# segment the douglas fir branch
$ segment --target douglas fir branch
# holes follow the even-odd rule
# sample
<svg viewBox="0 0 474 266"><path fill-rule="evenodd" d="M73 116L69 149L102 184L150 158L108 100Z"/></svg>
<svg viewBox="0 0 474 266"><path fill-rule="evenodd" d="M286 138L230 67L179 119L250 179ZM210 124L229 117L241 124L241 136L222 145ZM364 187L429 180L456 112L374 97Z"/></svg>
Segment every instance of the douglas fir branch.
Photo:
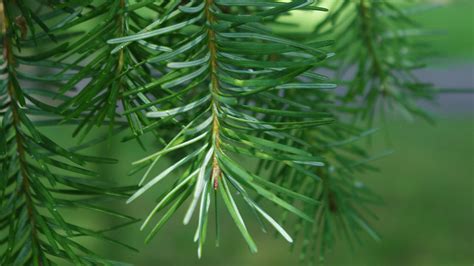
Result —
<svg viewBox="0 0 474 266"><path fill-rule="evenodd" d="M273 230L286 242L296 246L303 264L322 260L340 235L349 243L362 241L363 234L380 239L369 223L375 220L370 206L382 200L363 183L365 173L374 169L370 162L386 154L369 154L363 140L374 134L373 120L387 111L397 111L409 116L430 117L416 104L419 99L434 99L436 90L413 75L412 71L420 66L421 54L406 32L417 32L404 6L387 0L316 1L312 0L275 1L247 0L84 0L1 0L0 5L1 40L0 84L0 265L122 265L113 258L105 258L81 238L87 237L116 244L135 252L135 247L112 238L116 229L135 230L127 225L140 223L147 243L153 238L171 238L160 231L179 210L184 210L183 223L195 226L194 240L199 258L211 235L217 244L227 229L218 220L229 215L252 253L257 251L257 244L248 227L261 224L263 231ZM124 184L116 176L100 176L96 165L115 164L114 154L104 157L89 153L93 147L114 137L143 147L142 158L131 163L129 182ZM281 28L295 27L283 22L294 10L320 18L312 31L301 34ZM68 213L67 209L92 211L114 220L114 226L81 224ZM151 199L153 205L143 217L131 217L124 206ZM69 145L61 144L56 135L71 131L67 128L73 128ZM153 139L153 146L143 144L145 139Z"/></svg>

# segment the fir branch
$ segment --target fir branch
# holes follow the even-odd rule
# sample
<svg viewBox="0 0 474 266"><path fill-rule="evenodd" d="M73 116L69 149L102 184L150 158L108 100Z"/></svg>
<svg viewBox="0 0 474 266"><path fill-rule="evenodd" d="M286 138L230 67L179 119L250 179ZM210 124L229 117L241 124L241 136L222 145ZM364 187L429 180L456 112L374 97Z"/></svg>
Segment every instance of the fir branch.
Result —
<svg viewBox="0 0 474 266"><path fill-rule="evenodd" d="M18 9L21 16L30 16L30 7L23 6L22 1L2 1L0 4L3 42L2 75L1 88L2 96L0 147L1 190L2 194L0 224L1 239L0 243L1 265L51 265L58 261L65 261L79 265L102 264L115 264L115 262L102 258L75 240L79 235L106 240L110 239L100 231L93 230L67 222L62 213L62 208L84 208L112 214L115 212L97 204L88 204L89 196L105 199L109 195L116 197L126 197L128 188L115 188L107 184L99 182L95 185L90 185L91 181L89 178L98 175L86 168L88 163L110 161L110 160L83 155L61 147L37 129L36 120L37 115L48 118L53 118L57 115L53 106L35 99L33 95L42 91L28 90L24 88L29 76L22 66L42 65L48 58L47 53L24 56L18 55L15 50L19 53L29 45L21 28L13 26L13 19ZM42 37L31 28L38 26L39 22L29 25L35 44L47 38L54 39L47 34ZM136 219L122 214L121 218L127 220L121 227ZM47 24L40 24L44 31L49 32ZM54 62L52 68L59 67ZM37 83L44 78L37 78ZM77 194L81 197L70 197Z"/></svg>
<svg viewBox="0 0 474 266"><path fill-rule="evenodd" d="M240 209L248 208L265 231L263 221L268 222L279 236L291 243L303 238L301 261L322 260L340 234L349 243L360 242L364 233L378 240L378 235L368 223L374 216L369 207L382 201L357 178L375 169L370 162L388 154L370 155L358 141L375 133L370 127L374 117L392 105L408 115L427 115L415 102L421 99L432 100L439 91L417 79L413 73L421 56L411 38L423 33L409 17L413 10L406 11L388 1L350 0L334 3L332 11L315 29L312 35L298 39L296 34L281 35L276 33L273 26L282 24L279 18L297 10L308 12L328 12L314 0L270 1L238 0L102 1L4 0L0 2L3 44L0 91L0 186L2 193L0 207L0 265L21 264L52 265L59 260L79 265L119 264L103 258L76 241L77 237L87 236L133 248L108 237L106 232L137 222L133 217L95 203L99 199L127 197L130 204L159 185L164 190L140 228L154 225L144 241L149 242L184 203L190 203L183 221L188 224L196 213L197 226L194 237L200 258L207 236L211 201L215 203L216 245L220 236L218 202L222 202L252 252L257 252L257 247L247 227L248 221ZM81 151L126 130L123 141L137 140L140 146L142 136L149 133L158 143L157 150L135 162L130 174L143 172L138 187L115 187L109 183L96 180L97 174L88 169L90 163L115 163L113 159L83 155ZM61 208L80 208L104 213L126 221L110 228L92 229L73 224L62 215ZM73 136L85 142L75 147L61 147L37 128L59 124L76 126ZM342 95L330 91L338 86L329 78L316 72L322 68L333 69L339 81L355 66L355 77L343 83ZM260 206L262 200L278 206L281 217L276 219ZM85 141L94 127L109 126L108 135ZM171 158L171 164L161 171L156 170L164 157ZM369 128L356 126L359 119L368 122ZM173 179L172 185L163 188L165 178ZM288 230L293 222L295 226L291 234ZM336 41L324 40L328 35Z"/></svg>
<svg viewBox="0 0 474 266"><path fill-rule="evenodd" d="M337 123L331 126L332 130L309 133L320 143L312 145L325 159L326 166L315 173L323 182L308 188L306 195L313 195L322 203L312 210L316 223L312 225L300 221L296 227L298 232L303 231L305 236L301 259L310 262L318 260L323 261L326 253L333 248L337 234L342 235L345 240L353 246L353 242L362 243L361 231L376 240L380 239L375 231L369 224L366 217L376 218L367 205L379 204L382 200L354 176L375 170L369 162L390 153L386 152L378 156L371 156L365 152L364 147L352 144L359 138L371 135L344 123L355 118L361 118L371 127L374 116L386 109L377 107L378 102L385 101L389 107L394 104L411 113L427 118L426 114L414 103L420 99L433 99L437 92L431 86L417 80L412 73L416 66L406 64L406 62L415 62L416 54L412 52L414 45L397 29L415 25L398 7L386 1L359 0L335 3L334 10L315 30L315 36L336 35L336 50L340 55L338 65L335 69L340 79L355 67L356 71L352 80L349 81L344 96L331 99L334 105L342 108L333 107L329 109L339 118ZM351 104L357 107L353 109L345 109ZM395 34L388 37L389 32Z"/></svg>
<svg viewBox="0 0 474 266"><path fill-rule="evenodd" d="M299 1L283 4L275 2L250 15L233 14L244 11L237 2L207 0L204 4L193 6L193 1L187 5L179 6L175 3L165 4L166 13L156 21L166 24L175 10L181 10L175 15L182 20L154 31L155 21L133 36L111 39L107 43L119 45L113 51L119 51L137 42L156 37L155 41L165 41L168 34L178 46L169 45L173 50L151 58L146 61L163 70L164 74L151 83L135 90L138 93L152 93L155 97L162 93L162 99L155 101L161 110L148 112L147 117L165 120L172 118L177 125L177 130L172 139L162 150L137 162L137 169L148 168L140 183L144 185L130 198L129 202L135 200L171 173L186 165L184 173L177 178L175 185L159 198L158 203L143 224L142 230L159 211L172 205L152 230L147 240L153 236L179 207L188 196L192 199L184 220L185 224L189 222L195 210L199 209L198 226L195 237L198 244L198 255L200 256L205 237L212 188L219 192L228 210L251 250L255 252L256 248L231 193L232 188L240 192L249 207L272 224L288 241L292 241L288 234L248 196L251 191L304 219L312 221L305 213L284 201L271 190L277 191L310 204L316 204L313 200L271 183L240 165L237 160L240 156L273 161L306 169L319 164L312 155L304 151L301 145L293 146L279 143L282 139L294 137L288 134L275 131L311 127L332 122L331 115L297 109L283 111L268 108L267 100L261 97L274 97L276 106L282 106L281 98L275 97L280 90L315 90L328 87L307 77L305 84L300 77L311 70L314 64L326 59L326 53L311 44L299 43L276 36L258 22L265 18L277 17L281 13L309 6L313 1ZM164 155L178 149L190 151L181 159L160 174L144 184L159 159ZM252 50L222 51L234 43L237 44L245 39L251 45L269 44L278 47L260 55L251 54ZM178 33L191 24L196 28L186 37ZM302 66L298 63L310 57L314 63ZM240 62L249 62L255 70L244 67ZM294 63L277 68L279 61ZM264 64L268 58L274 58L274 64ZM139 112L147 109L151 106L146 104ZM279 119L278 124L272 123L274 119ZM269 119L263 121L259 116Z"/></svg>

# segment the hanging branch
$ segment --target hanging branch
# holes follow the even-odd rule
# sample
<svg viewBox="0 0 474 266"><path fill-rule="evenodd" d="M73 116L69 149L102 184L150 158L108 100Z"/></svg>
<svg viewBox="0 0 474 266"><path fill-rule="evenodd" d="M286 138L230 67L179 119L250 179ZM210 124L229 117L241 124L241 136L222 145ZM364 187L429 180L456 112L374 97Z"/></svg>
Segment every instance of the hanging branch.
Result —
<svg viewBox="0 0 474 266"><path fill-rule="evenodd" d="M338 235L352 245L363 242L362 232L376 240L380 237L370 225L369 220L378 219L368 207L375 204L379 204L383 201L356 177L365 175L367 171L377 170L369 164L374 160L390 154L390 150L376 156L370 156L361 145L355 145L356 141L372 134L371 126L375 115L384 113L386 107L397 107L403 114L420 116L429 119L428 115L420 108L415 105L420 99L433 100L437 92L430 85L418 80L412 71L424 65L418 62L419 53L414 50L417 46L407 37L424 34L423 30L407 28L417 26L401 9L388 1L357 0L335 3L332 11L325 20L315 28L314 37L329 36L336 38L336 58L323 67L334 69L345 88L342 96L334 95L329 99L333 105L330 109L338 119L337 123L331 125L331 129L308 132L306 139L315 139L313 146L325 160L326 166L313 173L323 181L306 189L306 195L314 195L320 204L311 210L316 221L313 225L300 221L296 227L297 232L303 232L304 237L301 260L305 260L311 263L319 260L323 261L327 252L332 250ZM369 129L357 128L352 121L359 117L363 121L367 121ZM347 82L343 79L355 70L354 78ZM294 185L303 189L301 184Z"/></svg>
<svg viewBox="0 0 474 266"><path fill-rule="evenodd" d="M74 224L63 217L63 208L82 208L110 214L125 219L125 223L115 226L118 228L136 221L134 218L112 211L90 201L110 197L124 197L128 188L114 188L108 184L92 179L98 174L86 168L88 163L114 163L111 159L88 156L64 148L56 143L36 127L40 125L53 125L57 123L57 116L54 111L55 107L48 104L44 97L52 97L50 92L41 88L40 80L54 81L52 76L35 77L32 73L26 72L30 66L49 66L53 69L62 66L57 62L49 61L49 57L63 48L60 46L48 51L26 55L18 55L15 51L22 51L32 47L31 42L39 43L44 42L50 44L55 38L49 35L49 28L43 23L45 35L38 34L30 20L34 14L21 0L0 2L0 15L2 26L2 77L0 91L1 110L0 115L1 126L0 137L1 200L0 207L0 252L1 256L0 265L51 265L60 259L76 265L110 264L115 262L100 257L93 251L79 243L77 238L85 236L115 242L104 234L109 229L95 230ZM31 39L27 38L27 29L31 34ZM25 19L27 24L19 23ZM19 15L14 17L19 10Z"/></svg>
<svg viewBox="0 0 474 266"><path fill-rule="evenodd" d="M299 43L273 35L261 22L292 10L307 9L314 1L296 1L289 3L268 3L263 6L249 2L242 3L238 1L209 1L195 5L193 1L181 6L178 2L170 2L163 7L165 13L157 20L165 24L174 16L173 24L156 29L153 23L134 35L108 40L109 44L117 45L115 51L133 43L146 40L160 46L163 41L172 39L171 51L149 58L146 63L162 68L165 73L150 84L136 89L137 93L152 92L154 96L161 95L153 104L160 107L157 111L149 110L150 105L145 105L139 111L146 111L149 118L164 120L173 118L177 127L174 135L163 149L135 163L138 169L148 168L140 183L141 187L127 202L132 202L179 168L184 169L171 188L158 199L158 203L143 224L142 229L149 224L154 216L169 206L148 236L147 241L153 236L187 199L192 199L184 219L185 224L189 223L194 212L198 208L198 226L195 237L199 256L204 243L211 199L219 193L234 221L253 252L257 250L232 195L232 190L238 191L251 210L259 217L266 219L288 242L293 240L284 229L252 199L251 195L255 193L311 223L308 215L284 201L274 193L280 193L308 204L317 204L314 200L267 181L237 162L243 157L275 161L301 170L321 165L313 155L304 150L305 141L281 131L299 130L333 122L331 115L306 109L296 104L283 112L277 108L288 103L277 95L280 90L298 90L302 94L309 94L321 89L335 88L333 84L320 83L310 71L328 55L319 48L329 44L325 42ZM180 149L186 151L186 155L148 182L146 180L157 163L164 155ZM242 14L248 7L257 10L249 14ZM282 143L289 139L296 143L292 146ZM280 59L268 63L268 59L276 56ZM271 102L275 109L267 108ZM251 46L255 49L243 49Z"/></svg>
<svg viewBox="0 0 474 266"><path fill-rule="evenodd" d="M418 100L433 100L436 90L415 77L413 70L423 66L418 63L421 55L411 37L423 33L399 6L384 0L365 0L334 2L332 11L318 25L311 36L276 34L275 26L284 23L279 19L297 10L323 16L327 10L313 0L269 1L239 0L46 1L4 0L0 2L2 46L0 93L0 265L53 265L59 261L76 265L118 264L99 256L78 241L78 237L87 236L125 245L107 237L106 232L137 221L133 218L95 202L109 198L127 198L129 204L159 186L164 192L156 196L157 203L143 222L141 229L152 225L145 242L149 242L185 202L189 203L183 222L187 225L196 215L197 227L194 237L200 258L207 236L211 201L214 205L216 245L220 237L218 204L221 200L252 252L258 251L241 209L248 208L265 231L265 221L290 244L303 238L301 260L312 262L325 256L340 234L350 243L362 241L365 233L375 239L379 238L368 222L375 217L368 207L382 201L358 179L374 168L369 163L387 154L371 155L358 141L374 133L371 122L388 107L395 107L406 115L428 116L417 104ZM136 140L144 148L156 150L134 163L130 174L142 174L137 187L115 187L90 170L91 163L115 163L113 159L83 155L81 151L126 130L122 141ZM74 224L63 216L62 208L80 208L109 214L126 221L110 228L95 230ZM73 136L84 144L73 147L63 147L39 127L74 125ZM333 70L341 84L340 93L331 91L337 87L330 78L318 73L320 69ZM268 203L277 205L282 216L278 220L261 206ZM93 127L108 126L108 135L92 139ZM141 141L145 135L151 135L158 147L145 147ZM172 162L163 170L158 170L166 156ZM354 68L356 74L347 81L343 80ZM358 126L359 121L368 122L368 127ZM173 180L169 186L164 179Z"/></svg>

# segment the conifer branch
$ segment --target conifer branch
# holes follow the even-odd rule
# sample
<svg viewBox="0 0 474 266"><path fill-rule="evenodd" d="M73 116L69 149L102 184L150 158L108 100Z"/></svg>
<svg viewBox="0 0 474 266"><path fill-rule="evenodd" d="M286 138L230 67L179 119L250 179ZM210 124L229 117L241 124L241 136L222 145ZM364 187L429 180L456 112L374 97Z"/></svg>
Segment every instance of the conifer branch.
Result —
<svg viewBox="0 0 474 266"><path fill-rule="evenodd" d="M331 109L339 119L331 128L340 134L327 134L323 131L309 133L325 145L314 146L325 160L326 166L318 171L317 175L323 181L307 191L308 195L315 195L321 204L312 210L316 223L312 225L299 223L296 228L297 232L303 230L305 236L301 259L309 261L324 260L325 255L334 245L337 233L341 232L346 242L361 242L360 232L364 233L379 241L379 236L371 226L367 218L376 219L367 205L380 204L382 200L357 178L366 172L376 170L369 164L374 160L389 154L389 151L376 156L371 156L365 152L363 146L353 145L356 140L370 136L374 131L354 128L344 121L351 121L352 117L361 119L368 122L370 129L374 117L384 112L386 106L377 107L377 101L384 101L390 106L397 105L410 113L428 118L424 112L413 103L420 98L432 99L436 93L429 85L419 81L411 73L415 65L407 65L406 62L415 62L415 53L404 53L416 47L399 30L397 34L394 25L413 26L411 20L405 16L403 11L388 1L357 0L335 3L333 12L315 30L315 36L335 34L337 42L336 52L342 55L335 69L341 79L346 77L350 69L357 68L353 78L348 82L344 97L334 98L334 104L342 108L332 107ZM332 63L326 64L332 69ZM352 104L355 108L346 108ZM394 58L397 62L391 62Z"/></svg>
<svg viewBox="0 0 474 266"><path fill-rule="evenodd" d="M393 106L407 115L428 116L415 102L420 99L432 100L439 91L417 79L413 73L420 65L412 36L423 34L399 6L384 0L348 0L335 3L326 18L317 25L312 35L284 34L274 29L283 24L281 18L296 10L312 13L329 11L314 0L270 1L238 0L49 1L1 0L0 5L0 20L2 27L2 50L0 90L0 265L52 265L59 261L77 265L120 264L97 255L77 241L77 237L87 236L133 248L108 237L107 232L138 221L119 211L95 203L98 199L125 198L131 203L158 186L164 191L142 224L141 230L153 226L144 241L149 242L184 203L188 206L183 222L188 225L196 215L196 232L194 236L200 258L207 236L211 201L215 204L216 244L220 237L218 201L222 202L252 252L258 251L242 208L248 208L265 231L264 222L270 224L277 234L290 243L302 242L301 260L311 262L324 259L325 253L333 248L337 235L342 235L349 244L360 242L362 233L379 239L369 222L375 218L369 207L382 201L358 179L374 169L370 162L388 154L371 155L359 141L372 135L376 130L371 129L373 118ZM89 169L91 163L116 163L113 159L83 155L81 151L121 133L122 141L136 140L149 154L134 163L129 175L141 174L138 186L116 187L109 182L97 180L97 174ZM71 223L62 214L62 208L80 208L104 213L126 221L110 228L92 229ZM83 144L72 147L61 147L39 127L74 125L73 137ZM337 86L331 78L317 73L324 68L334 70L337 80L342 80L352 68L357 73L341 84L342 94L332 92ZM276 205L281 215L278 220L261 207L262 201ZM108 125L108 134L91 139L93 128ZM144 147L141 139L149 134L158 147ZM172 162L161 170L164 156ZM367 128L357 125L360 120L368 122ZM164 185L163 179L173 179L171 185Z"/></svg>
<svg viewBox="0 0 474 266"><path fill-rule="evenodd" d="M191 6L194 2L179 7L170 3L165 8L169 14L174 14L173 7L181 11L182 22L157 30L150 29L149 34L140 33L131 36L109 40L110 44L119 44L116 50L156 35L174 34L188 25L193 25L198 29L190 36L174 42L182 46L170 47L182 53L167 52L147 60L150 64L166 66L165 74L150 84L142 87L137 92L165 93L160 103L164 106L182 106L146 113L149 118L166 119L173 118L175 123L187 126L179 126L175 135L162 150L135 163L138 168L148 167L141 183L145 180L162 156L174 150L191 148L187 155L141 187L128 201L133 201L174 171L186 164L190 164L172 187L164 195L145 221L142 228L149 224L152 218L174 200L175 202L151 231L147 241L156 233L191 193L191 203L184 219L185 225L189 222L195 210L199 208L198 227L195 238L198 243L198 255L200 256L205 237L212 188L219 191L228 210L251 250L256 251L255 243L249 234L243 219L231 193L231 189L238 191L252 210L272 224L285 239L292 243L292 237L251 199L250 193L255 193L306 220L311 220L305 213L284 201L271 190L277 191L306 203L315 204L311 199L280 186L276 186L238 164L235 158L241 156L272 161L301 169L310 168L319 165L310 154L301 147L293 147L283 142L294 137L289 134L276 132L280 130L305 128L330 123L330 115L295 108L281 112L275 108L284 104L276 95L278 90L316 89L334 86L314 81L309 73L313 66L327 57L324 52L312 46L321 47L326 43L301 44L274 35L260 23L265 17L273 18L284 12L309 6L314 1L296 1L292 3L271 5L252 15L237 15L231 10L240 10L239 3L232 1L217 1L207 0L199 5ZM254 55L252 50L233 50L232 45L238 46L240 41L257 46L269 44L276 48ZM280 61L276 59L274 65L265 64L268 57L277 55L281 58L281 67L274 68ZM191 98L195 99L188 103L176 104ZM307 65L302 66L297 63L306 59ZM269 122L281 115L278 123ZM307 84L302 81L301 74L307 77ZM169 17L165 15L157 21L164 21ZM169 61L176 58L183 60L178 62ZM170 88L176 89L173 93L167 93ZM192 149L197 142L203 144ZM273 103L261 97L269 97ZM268 118L268 122L257 117ZM189 95L184 99L177 96ZM239 22L242 16L247 19Z"/></svg>
<svg viewBox="0 0 474 266"><path fill-rule="evenodd" d="M54 79L50 76L36 77L31 73L24 73L25 66L46 66L45 62L51 59L49 51L26 56L16 54L21 52L33 42L37 45L40 40L47 43L44 38L56 39L47 33L42 38L31 23L17 24L24 19L28 22L32 15L30 7L20 0L13 2L5 0L1 2L2 34L2 77L0 90L2 93L0 119L0 153L1 185L2 198L0 208L0 252L2 265L51 265L58 261L65 261L79 265L90 264L114 264L115 262L102 258L76 240L80 235L115 242L102 232L75 225L64 219L62 208L83 208L111 214L115 212L97 204L88 203L92 197L102 199L112 195L119 198L126 196L128 188L116 188L107 184L88 179L98 174L87 169L87 164L97 162L110 163L114 160L83 155L60 146L38 129L37 124L55 125L57 114L53 106L49 105L52 95L41 89L40 82L46 80L50 82ZM126 215L120 216L128 221L117 227L121 227L137 220ZM38 100L38 95L51 96L44 102ZM51 69L59 66L58 62L49 61ZM45 33L50 32L46 24L41 24ZM27 81L38 86L30 89ZM28 40L26 30L32 34L32 39ZM82 196L78 198L70 197L77 194ZM17 17L14 23L12 17ZM52 48L56 51L62 48ZM14 14L19 11L19 15Z"/></svg>

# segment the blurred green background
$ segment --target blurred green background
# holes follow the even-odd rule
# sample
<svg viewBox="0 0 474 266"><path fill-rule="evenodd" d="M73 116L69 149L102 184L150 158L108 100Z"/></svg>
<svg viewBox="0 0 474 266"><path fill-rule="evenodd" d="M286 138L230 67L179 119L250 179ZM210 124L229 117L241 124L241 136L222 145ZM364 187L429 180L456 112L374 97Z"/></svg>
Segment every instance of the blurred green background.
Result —
<svg viewBox="0 0 474 266"><path fill-rule="evenodd" d="M440 96L440 104L431 108L438 118L435 126L421 121L404 121L398 118L390 118L382 127L382 132L372 147L375 151L393 147L396 153L375 163L381 171L362 177L372 188L383 196L386 205L374 209L381 219L374 224L384 239L379 243L368 241L365 245L351 249L341 241L336 250L327 257L327 265L474 265L474 182L474 115L472 95ZM202 259L198 260L196 253L196 245L191 241L196 226L183 226L181 214L171 220L149 245L142 244L147 232L140 232L137 225L116 232L112 236L136 247L141 251L137 254L113 245L91 242L97 251L106 253L110 257L139 265L297 265L299 251L290 252L289 246L280 238L253 229L259 253L252 255L229 217L224 217L221 228L223 233L220 247L214 248L212 229ZM430 36L425 39L437 54L429 68L420 74L426 78L450 87L474 87L474 1L426 0L421 2L434 2L447 5L416 16L416 20L429 29L441 30L440 34ZM98 152L108 155L113 154L120 159L120 164L100 170L107 176L122 183L137 184L138 178L126 176L130 163L151 152L140 150L135 142L117 146L113 141L97 148ZM119 207L142 219L151 208L153 196ZM114 219L74 213L76 219L102 226L115 223ZM300 24L303 32L318 18L298 15L288 19ZM389 136L387 141L384 130Z"/></svg>

